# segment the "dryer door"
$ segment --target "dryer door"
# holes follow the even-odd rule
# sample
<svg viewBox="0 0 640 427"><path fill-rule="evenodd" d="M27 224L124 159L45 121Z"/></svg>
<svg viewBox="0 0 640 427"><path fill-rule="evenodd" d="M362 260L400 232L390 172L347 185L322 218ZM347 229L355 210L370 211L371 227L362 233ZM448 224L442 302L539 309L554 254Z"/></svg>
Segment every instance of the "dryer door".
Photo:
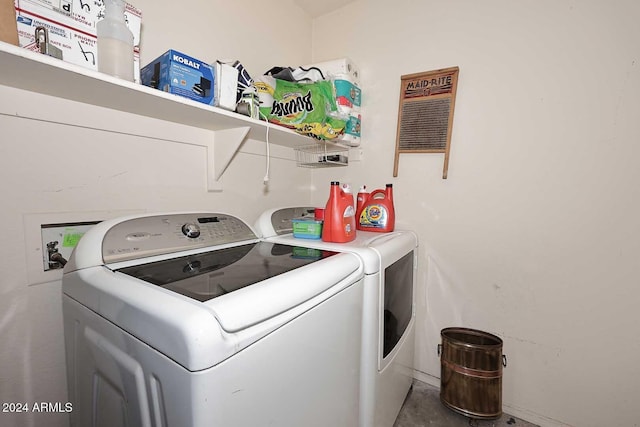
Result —
<svg viewBox="0 0 640 427"><path fill-rule="evenodd" d="M383 293L383 304L384 308L383 315L383 358L385 358L395 347L407 329L412 318L413 308L413 291L414 253L410 252L389 266L385 268L384 272Z"/></svg>

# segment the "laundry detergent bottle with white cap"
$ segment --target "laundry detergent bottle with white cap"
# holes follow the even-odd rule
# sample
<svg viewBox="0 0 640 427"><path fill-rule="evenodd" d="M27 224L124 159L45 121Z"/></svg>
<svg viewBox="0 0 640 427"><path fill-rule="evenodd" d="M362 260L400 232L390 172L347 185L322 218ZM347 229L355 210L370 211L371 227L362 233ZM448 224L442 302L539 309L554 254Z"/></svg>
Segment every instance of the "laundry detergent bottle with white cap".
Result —
<svg viewBox="0 0 640 427"><path fill-rule="evenodd" d="M342 186L342 190L347 198L348 198L351 204L354 205L354 200L353 193L351 187L351 185L347 183L343 183Z"/></svg>
<svg viewBox="0 0 640 427"><path fill-rule="evenodd" d="M332 181L331 185L329 198L326 204L324 216L324 222L322 232L322 240L327 242L344 243L349 242L354 240L356 236L356 225L355 212L353 202L353 195L345 193L341 187L339 181Z"/></svg>

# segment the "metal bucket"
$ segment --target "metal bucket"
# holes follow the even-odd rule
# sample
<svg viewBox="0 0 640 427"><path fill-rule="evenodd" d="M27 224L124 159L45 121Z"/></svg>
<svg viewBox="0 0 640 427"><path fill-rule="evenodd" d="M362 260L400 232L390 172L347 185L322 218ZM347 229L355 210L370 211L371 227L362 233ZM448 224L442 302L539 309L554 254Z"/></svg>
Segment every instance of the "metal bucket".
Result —
<svg viewBox="0 0 640 427"><path fill-rule="evenodd" d="M441 385L440 398L442 403L454 411L469 417L479 419L490 419L499 418L502 414L502 367L506 367L507 361L506 356L502 355L502 341L499 337L482 331L465 328L446 328L441 331L442 344L438 345L438 353L441 359Z"/></svg>

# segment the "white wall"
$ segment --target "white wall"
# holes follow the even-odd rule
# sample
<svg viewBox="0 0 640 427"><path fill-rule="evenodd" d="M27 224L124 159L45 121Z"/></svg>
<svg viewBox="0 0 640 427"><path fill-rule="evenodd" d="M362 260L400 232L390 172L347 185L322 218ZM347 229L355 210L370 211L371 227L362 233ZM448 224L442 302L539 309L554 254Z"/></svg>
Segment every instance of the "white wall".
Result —
<svg viewBox="0 0 640 427"><path fill-rule="evenodd" d="M416 375L427 379L440 376L436 347L442 327L466 326L501 335L509 364L503 375L504 410L544 425L601 426L637 426L637 403L640 399L640 336L638 328L640 200L638 196L640 141L640 26L640 5L636 1L570 0L529 2L456 0L447 2L362 0L314 21L313 42L314 62L348 55L360 66L363 91L363 167L314 172L316 204L327 198L329 180L336 178L378 189L388 182L394 184L399 225L417 229L421 243ZM448 180L441 180L443 155L401 155L399 177L392 178L400 75L459 65L460 70Z"/></svg>
<svg viewBox="0 0 640 427"><path fill-rule="evenodd" d="M208 210L235 214L252 222L264 209L287 204L308 204L310 191L309 169L296 168L291 150L272 145L271 178L267 189L263 185L265 170L264 145L251 140L245 143L223 177L223 193L208 193L206 184L206 148L194 145L212 136L206 131L71 102L0 86L0 127L2 134L0 146L0 236L0 402L67 402L61 310L61 282L57 281L30 286L27 272L32 249L26 242L30 218L92 218L105 214L115 215L132 211ZM133 3L144 11L142 51L143 65L171 47L210 62L220 57L239 59L252 74L260 74L275 65L310 63L311 20L289 1L232 2L190 1L180 3L177 11L148 0L139 0ZM69 421L65 414L8 414L0 412L0 426L67 426ZM283 7L291 19L281 20ZM232 33L244 28L245 34Z"/></svg>

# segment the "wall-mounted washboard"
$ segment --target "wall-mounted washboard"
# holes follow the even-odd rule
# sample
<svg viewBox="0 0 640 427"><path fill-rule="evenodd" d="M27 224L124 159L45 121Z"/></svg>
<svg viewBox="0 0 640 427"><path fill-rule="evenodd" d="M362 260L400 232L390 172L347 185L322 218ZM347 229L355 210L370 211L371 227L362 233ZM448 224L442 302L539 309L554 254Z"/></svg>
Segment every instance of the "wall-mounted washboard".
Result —
<svg viewBox="0 0 640 427"><path fill-rule="evenodd" d="M450 146L459 68L454 67L444 69L401 76L401 85L395 158L394 163L394 177L398 176L399 154L404 153L444 153L443 179L447 179Z"/></svg>

